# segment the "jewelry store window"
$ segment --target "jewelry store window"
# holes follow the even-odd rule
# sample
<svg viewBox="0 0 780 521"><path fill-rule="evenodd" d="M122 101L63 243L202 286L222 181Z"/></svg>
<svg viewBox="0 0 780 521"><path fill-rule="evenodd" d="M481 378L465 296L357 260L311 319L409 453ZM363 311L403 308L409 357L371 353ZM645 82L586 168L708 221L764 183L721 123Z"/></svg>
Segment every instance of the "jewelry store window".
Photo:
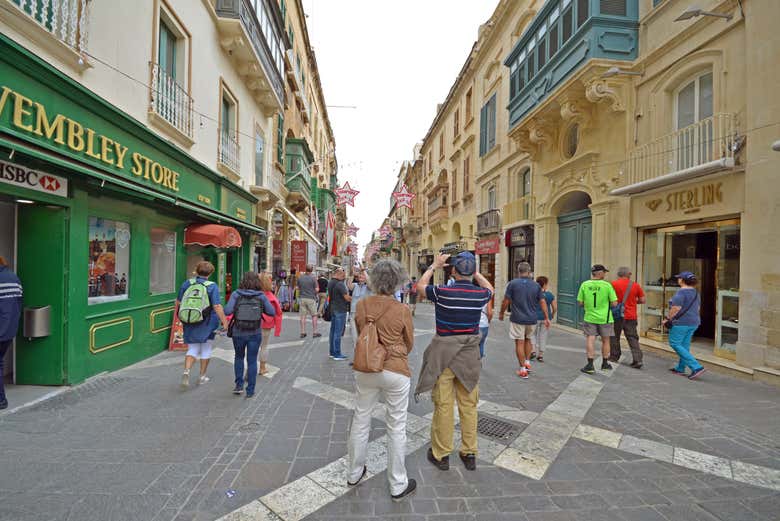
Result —
<svg viewBox="0 0 780 521"><path fill-rule="evenodd" d="M701 300L701 324L694 334L694 346L710 349L715 355L735 360L739 318L739 286L740 222L736 219L676 226L644 231L642 239L642 281L647 297L647 303L640 307L641 321L640 332L642 336L661 341L666 341L668 332L660 324L668 312L670 300L679 288L674 275L684 271L691 271L698 277Z"/></svg>
<svg viewBox="0 0 780 521"><path fill-rule="evenodd" d="M88 301L89 305L120 300L128 299L130 253L130 227L128 223L95 217L89 217L89 265L88 288Z"/></svg>

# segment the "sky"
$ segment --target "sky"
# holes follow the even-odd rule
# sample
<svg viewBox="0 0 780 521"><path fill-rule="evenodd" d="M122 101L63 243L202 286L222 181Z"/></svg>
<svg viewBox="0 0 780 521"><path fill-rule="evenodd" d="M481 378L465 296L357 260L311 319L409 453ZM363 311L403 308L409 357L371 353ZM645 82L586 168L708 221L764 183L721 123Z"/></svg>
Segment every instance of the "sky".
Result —
<svg viewBox="0 0 780 521"><path fill-rule="evenodd" d="M414 145L424 138L434 118L437 104L442 103L476 40L479 26L490 18L498 0L303 0L311 42L315 52L330 120L335 135L339 185L347 181L360 192L353 208L348 206L348 220L360 228L357 241L362 249L389 211L390 198L402 161L412 159ZM339 108L333 106L353 106L357 108Z"/></svg>

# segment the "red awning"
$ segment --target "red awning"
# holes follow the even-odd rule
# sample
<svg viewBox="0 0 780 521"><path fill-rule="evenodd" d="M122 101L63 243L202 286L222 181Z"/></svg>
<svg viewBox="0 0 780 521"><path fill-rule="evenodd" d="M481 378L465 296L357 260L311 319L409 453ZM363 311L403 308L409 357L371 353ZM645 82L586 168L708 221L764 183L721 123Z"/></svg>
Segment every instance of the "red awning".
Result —
<svg viewBox="0 0 780 521"><path fill-rule="evenodd" d="M227 226L215 224L198 224L188 226L185 230L184 245L195 244L205 246L212 246L222 248L241 247L242 243L242 239L239 233L235 228Z"/></svg>

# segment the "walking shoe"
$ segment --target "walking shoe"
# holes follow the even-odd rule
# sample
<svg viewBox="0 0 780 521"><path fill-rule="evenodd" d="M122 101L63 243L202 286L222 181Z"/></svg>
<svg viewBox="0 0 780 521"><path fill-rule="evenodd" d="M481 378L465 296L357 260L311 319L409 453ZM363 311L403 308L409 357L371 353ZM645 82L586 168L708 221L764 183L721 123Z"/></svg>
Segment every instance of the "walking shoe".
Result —
<svg viewBox="0 0 780 521"><path fill-rule="evenodd" d="M348 360L348 358L342 355L343 356L335 356L331 358L335 361L344 361Z"/></svg>
<svg viewBox="0 0 780 521"><path fill-rule="evenodd" d="M367 474L367 466L364 466L361 476L354 482L347 481L347 485L350 486L355 486L359 484Z"/></svg>
<svg viewBox="0 0 780 521"><path fill-rule="evenodd" d="M322 334L320 333L314 333L313 336L313 338L318 338L322 336Z"/></svg>
<svg viewBox="0 0 780 521"><path fill-rule="evenodd" d="M613 356L608 357L607 361L608 360L610 362L618 363L621 357L612 355Z"/></svg>
<svg viewBox="0 0 780 521"><path fill-rule="evenodd" d="M397 502L402 500L406 497L414 493L416 489L416 480L411 477L408 481L408 485L406 489L401 493L396 495L392 495L391 498L392 500Z"/></svg>
<svg viewBox="0 0 780 521"><path fill-rule="evenodd" d="M476 459L475 454L460 454L460 458L464 464L466 469L472 471L476 470Z"/></svg>
<svg viewBox="0 0 780 521"><path fill-rule="evenodd" d="M449 470L449 456L444 456L441 460L437 460L434 456L431 448L429 448L427 452L427 459L435 466L440 470L445 471Z"/></svg>
<svg viewBox="0 0 780 521"><path fill-rule="evenodd" d="M243 387L239 385L235 385L233 392L234 395L238 395L242 394L243 390Z"/></svg>
<svg viewBox="0 0 780 521"><path fill-rule="evenodd" d="M613 368L611 364L606 360L604 360L602 361L601 370L612 370Z"/></svg>
<svg viewBox="0 0 780 521"><path fill-rule="evenodd" d="M253 392L247 392L245 396L245 398L251 398L253 397L255 393Z"/></svg>
<svg viewBox="0 0 780 521"><path fill-rule="evenodd" d="M211 379L207 376L203 375L199 377L198 384L201 385L209 382L210 380Z"/></svg>
<svg viewBox="0 0 780 521"><path fill-rule="evenodd" d="M528 371L523 366L521 369L516 371L517 376L518 376L523 379L528 379L529 375Z"/></svg>
<svg viewBox="0 0 780 521"><path fill-rule="evenodd" d="M4 401L0 402L0 410L7 409L8 405L8 404L7 400L2 400Z"/></svg>
<svg viewBox="0 0 780 521"><path fill-rule="evenodd" d="M534 360L536 357L536 352L532 351L532 352L529 357L529 360Z"/></svg>
<svg viewBox="0 0 780 521"><path fill-rule="evenodd" d="M304 338L308 335L305 333L301 333L300 336L300 338Z"/></svg>
<svg viewBox="0 0 780 521"><path fill-rule="evenodd" d="M532 367L529 360L525 360L522 365L523 368L530 372L532 369Z"/></svg>
<svg viewBox="0 0 780 521"><path fill-rule="evenodd" d="M695 370L689 375L688 374L688 379L693 380L697 378L705 371L705 367L700 367L699 369Z"/></svg>
<svg viewBox="0 0 780 521"><path fill-rule="evenodd" d="M182 374L180 383L181 387L185 388L189 386L189 379L190 375L189 371L185 370Z"/></svg>
<svg viewBox="0 0 780 521"><path fill-rule="evenodd" d="M540 363L544 363L544 360L542 355L539 355L536 360Z"/></svg>
<svg viewBox="0 0 780 521"><path fill-rule="evenodd" d="M643 364L639 362L632 362L630 365L630 367L637 369L641 369L643 366Z"/></svg>
<svg viewBox="0 0 780 521"><path fill-rule="evenodd" d="M686 376L686 374L684 370L682 371L677 370L679 369L672 367L674 368L670 368L669 371L675 374L681 375L682 376Z"/></svg>
<svg viewBox="0 0 780 521"><path fill-rule="evenodd" d="M581 367L581 372L588 374L593 374L595 373L595 369L592 364L587 364L587 365L582 368Z"/></svg>

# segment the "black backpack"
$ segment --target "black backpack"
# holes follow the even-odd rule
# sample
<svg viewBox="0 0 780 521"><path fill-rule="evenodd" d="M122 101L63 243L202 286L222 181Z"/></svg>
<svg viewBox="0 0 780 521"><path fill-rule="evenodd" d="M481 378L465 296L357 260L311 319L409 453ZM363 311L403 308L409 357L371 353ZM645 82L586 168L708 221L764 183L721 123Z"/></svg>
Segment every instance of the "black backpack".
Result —
<svg viewBox="0 0 780 521"><path fill-rule="evenodd" d="M262 301L259 296L248 296L240 295L237 300L234 311L233 318L237 327L242 330L254 330L261 328L263 310L264 310Z"/></svg>

